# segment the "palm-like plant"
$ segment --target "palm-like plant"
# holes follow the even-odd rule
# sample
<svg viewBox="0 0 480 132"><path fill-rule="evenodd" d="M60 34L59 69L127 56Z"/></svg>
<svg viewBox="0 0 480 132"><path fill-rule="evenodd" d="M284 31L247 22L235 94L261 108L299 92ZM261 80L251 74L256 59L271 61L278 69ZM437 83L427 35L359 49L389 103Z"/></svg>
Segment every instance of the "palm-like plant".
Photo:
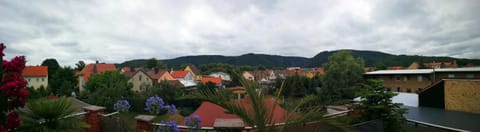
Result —
<svg viewBox="0 0 480 132"><path fill-rule="evenodd" d="M29 102L27 105L27 109L20 110L20 114L22 121L22 123L18 131L32 131L36 132L53 131L75 131L84 130L81 128L87 128L88 124L81 119L84 119L80 116L70 116L80 108L76 107L72 107L72 100L64 97L61 97L56 99L46 99L44 98Z"/></svg>
<svg viewBox="0 0 480 132"><path fill-rule="evenodd" d="M256 131L264 132L271 131L288 131L293 128L298 127L310 122L319 122L338 129L347 131L350 129L347 125L338 123L331 119L323 116L325 113L322 106L309 105L310 102L315 100L315 96L307 96L299 100L294 107L285 113L282 125L278 126L274 125L280 122L273 120L275 107L282 107L278 105L277 106L282 87L276 96L276 101L272 106L267 105L264 101L267 97L257 92L261 88L254 82L248 82L241 78L241 82L245 89L249 97L245 99L250 102L250 108L231 100L232 93L226 90L220 89L216 92L207 90L199 89L199 92L183 97L185 99L197 99L213 103L224 108L227 113L236 115L244 121L248 126L254 126ZM283 88L283 81L282 86Z"/></svg>

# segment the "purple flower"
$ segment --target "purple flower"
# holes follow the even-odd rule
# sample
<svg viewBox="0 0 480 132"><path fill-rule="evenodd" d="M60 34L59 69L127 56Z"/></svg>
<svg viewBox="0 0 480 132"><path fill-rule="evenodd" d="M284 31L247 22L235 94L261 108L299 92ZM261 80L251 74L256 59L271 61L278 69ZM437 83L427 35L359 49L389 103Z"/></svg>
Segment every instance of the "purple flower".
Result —
<svg viewBox="0 0 480 132"><path fill-rule="evenodd" d="M201 127L201 123L202 121L200 117L201 116L196 115L192 115L194 116L183 119L185 120L185 124L188 126L198 129L202 128Z"/></svg>
<svg viewBox="0 0 480 132"><path fill-rule="evenodd" d="M151 113L158 114L160 113L163 108L164 110L164 103L163 99L157 96L153 97L148 98L146 102L145 103L145 110L150 112Z"/></svg>
<svg viewBox="0 0 480 132"><path fill-rule="evenodd" d="M127 111L131 108L131 106L127 100L121 100L123 99L119 100L115 103L113 108L114 110L122 112Z"/></svg>
<svg viewBox="0 0 480 132"><path fill-rule="evenodd" d="M176 106L172 104L171 104L170 108L173 115L175 115L177 112Z"/></svg>
<svg viewBox="0 0 480 132"><path fill-rule="evenodd" d="M171 131L176 132L180 132L180 128L177 125L175 121L171 120L167 122L163 121L161 121L161 124L163 124L166 126L158 126L157 131L158 132Z"/></svg>

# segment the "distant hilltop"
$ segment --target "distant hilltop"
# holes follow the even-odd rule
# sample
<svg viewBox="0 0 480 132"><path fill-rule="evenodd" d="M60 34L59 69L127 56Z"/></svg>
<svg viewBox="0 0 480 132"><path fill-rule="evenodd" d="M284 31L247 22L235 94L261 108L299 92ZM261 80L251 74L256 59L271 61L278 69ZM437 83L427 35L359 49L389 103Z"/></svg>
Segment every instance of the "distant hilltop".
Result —
<svg viewBox="0 0 480 132"><path fill-rule="evenodd" d="M172 59L160 60L163 63L169 65L179 65L190 64L199 65L213 63L221 63L235 65L241 65L258 66L260 65L268 67L321 67L322 64L328 61L328 57L332 54L342 50L337 50L335 51L324 51L319 53L311 58L290 56L286 56L262 54L255 54L251 53L238 56L207 55L188 56L184 56ZM374 51L350 50L355 58L360 57L364 59L366 67L373 67L381 65L388 66L400 66L407 67L414 62L422 64L424 63L439 62L456 62L459 67L468 66L476 66L480 65L480 59L470 59L447 57L430 56L408 55L395 55L387 53ZM148 58L146 59L130 60L116 65L119 66L140 67L145 65Z"/></svg>

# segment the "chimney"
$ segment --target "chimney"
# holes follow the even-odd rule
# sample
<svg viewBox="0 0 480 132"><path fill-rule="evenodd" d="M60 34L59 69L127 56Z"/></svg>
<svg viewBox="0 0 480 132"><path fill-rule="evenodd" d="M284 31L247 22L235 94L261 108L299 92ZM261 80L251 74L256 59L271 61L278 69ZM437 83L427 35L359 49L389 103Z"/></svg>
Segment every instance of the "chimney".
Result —
<svg viewBox="0 0 480 132"><path fill-rule="evenodd" d="M171 68L170 73L171 75L173 72L173 68Z"/></svg>
<svg viewBox="0 0 480 132"><path fill-rule="evenodd" d="M96 60L96 64L99 64L99 62L100 61Z"/></svg>
<svg viewBox="0 0 480 132"><path fill-rule="evenodd" d="M93 69L93 73L97 73L97 66L95 66L99 63L95 63L97 64L94 64ZM97 60L97 62L98 62L98 61Z"/></svg>

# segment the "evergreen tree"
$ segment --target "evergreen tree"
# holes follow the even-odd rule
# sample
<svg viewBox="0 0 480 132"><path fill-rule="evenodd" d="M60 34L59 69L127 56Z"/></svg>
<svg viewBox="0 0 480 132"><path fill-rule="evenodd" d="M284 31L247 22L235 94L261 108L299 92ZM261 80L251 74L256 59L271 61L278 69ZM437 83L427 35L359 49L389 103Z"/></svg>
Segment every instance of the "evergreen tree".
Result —
<svg viewBox="0 0 480 132"><path fill-rule="evenodd" d="M402 115L406 113L406 108L401 108L402 104L398 103L392 103L392 97L398 94L386 90L381 80L367 80L362 86L363 93L362 91L360 95L361 99L360 105L354 106L361 111L361 121L368 121L372 120L379 119L383 120L385 127L385 131L401 131L401 124L405 123L405 119Z"/></svg>

